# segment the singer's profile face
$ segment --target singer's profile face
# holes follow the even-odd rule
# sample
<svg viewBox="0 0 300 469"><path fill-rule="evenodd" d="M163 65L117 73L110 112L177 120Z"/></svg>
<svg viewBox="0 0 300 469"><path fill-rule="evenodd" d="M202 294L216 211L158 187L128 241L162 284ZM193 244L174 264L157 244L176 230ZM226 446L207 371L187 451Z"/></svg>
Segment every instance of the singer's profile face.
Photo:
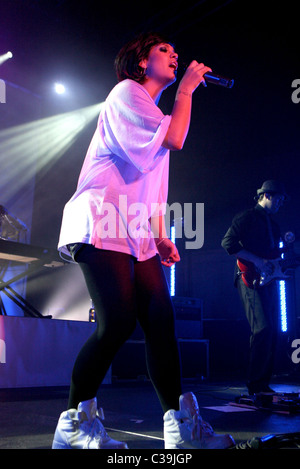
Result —
<svg viewBox="0 0 300 469"><path fill-rule="evenodd" d="M140 65L146 67L146 74L147 78L152 79L160 83L165 87L168 86L176 81L176 76L178 65L178 55L174 50L173 46L167 43L154 45L149 54L148 59L143 60Z"/></svg>

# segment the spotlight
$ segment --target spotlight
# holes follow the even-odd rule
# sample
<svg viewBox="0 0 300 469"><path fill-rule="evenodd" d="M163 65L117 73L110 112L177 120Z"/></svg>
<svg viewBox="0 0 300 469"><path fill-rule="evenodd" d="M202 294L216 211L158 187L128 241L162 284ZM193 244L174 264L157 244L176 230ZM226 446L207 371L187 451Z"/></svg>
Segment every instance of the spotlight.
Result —
<svg viewBox="0 0 300 469"><path fill-rule="evenodd" d="M64 94L66 90L64 85L60 83L55 83L54 88L57 94Z"/></svg>
<svg viewBox="0 0 300 469"><path fill-rule="evenodd" d="M0 55L0 65L1 65L7 60L13 57L13 56L12 52L8 51L7 53Z"/></svg>

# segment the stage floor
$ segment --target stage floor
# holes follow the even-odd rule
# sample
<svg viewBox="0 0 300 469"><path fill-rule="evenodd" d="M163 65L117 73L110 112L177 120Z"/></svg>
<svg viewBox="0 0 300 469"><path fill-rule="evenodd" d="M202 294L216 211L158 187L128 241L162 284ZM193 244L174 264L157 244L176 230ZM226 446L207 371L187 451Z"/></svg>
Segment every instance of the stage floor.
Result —
<svg viewBox="0 0 300 469"><path fill-rule="evenodd" d="M66 409L68 391L66 387L44 388L0 389L0 449L51 449L52 440L59 414ZM243 384L236 382L213 382L205 381L200 383L190 382L184 382L184 391L192 390L197 396L202 417L211 424L216 432L223 433L230 433L238 443L257 437L272 434L291 433L300 431L300 412L290 414L272 412L268 410L250 410L246 408L236 407L229 405L240 396L247 393L246 389ZM105 426L108 432L113 438L126 441L130 450L136 450L147 449L159 451L163 449L162 414L158 401L151 385L148 381L133 381L129 382L116 382L112 384L103 386L98 397L98 403L105 411ZM299 392L300 386L293 384L284 384L276 383L272 385L275 391L289 393Z"/></svg>

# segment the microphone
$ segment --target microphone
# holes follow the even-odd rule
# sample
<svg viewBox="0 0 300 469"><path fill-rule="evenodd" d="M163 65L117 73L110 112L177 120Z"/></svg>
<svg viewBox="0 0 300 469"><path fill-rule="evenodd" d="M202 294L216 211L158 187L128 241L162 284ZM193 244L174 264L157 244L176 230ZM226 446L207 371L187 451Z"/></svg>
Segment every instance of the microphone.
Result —
<svg viewBox="0 0 300 469"><path fill-rule="evenodd" d="M228 88L232 88L234 84L234 79L230 79L216 74L212 72L206 72L203 76L206 82ZM188 66L186 62L183 62L183 68L184 72L186 70ZM206 83L201 83L205 86L207 86Z"/></svg>
<svg viewBox="0 0 300 469"><path fill-rule="evenodd" d="M222 86L228 88L232 88L234 84L234 79L230 79L213 73L212 72L208 72L203 75L203 76L206 82L217 85Z"/></svg>

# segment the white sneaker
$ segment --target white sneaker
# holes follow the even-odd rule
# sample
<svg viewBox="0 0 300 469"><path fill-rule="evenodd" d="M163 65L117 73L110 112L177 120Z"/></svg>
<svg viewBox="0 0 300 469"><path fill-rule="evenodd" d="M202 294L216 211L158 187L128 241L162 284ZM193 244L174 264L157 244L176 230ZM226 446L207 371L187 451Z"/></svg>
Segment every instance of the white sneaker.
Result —
<svg viewBox="0 0 300 469"><path fill-rule="evenodd" d="M221 435L215 434L211 426L207 423L203 421L199 413L198 403L194 394L190 392L182 395L179 400L180 407L180 411L170 410L164 414L164 433L165 449L226 449L236 444L230 435Z"/></svg>
<svg viewBox="0 0 300 469"><path fill-rule="evenodd" d="M78 409L71 409L62 413L59 419L53 440L52 449L128 449L126 443L121 442L111 439L107 434L100 420L105 418L104 417L102 409L97 410L97 400L95 398L90 400L81 402L78 406Z"/></svg>

